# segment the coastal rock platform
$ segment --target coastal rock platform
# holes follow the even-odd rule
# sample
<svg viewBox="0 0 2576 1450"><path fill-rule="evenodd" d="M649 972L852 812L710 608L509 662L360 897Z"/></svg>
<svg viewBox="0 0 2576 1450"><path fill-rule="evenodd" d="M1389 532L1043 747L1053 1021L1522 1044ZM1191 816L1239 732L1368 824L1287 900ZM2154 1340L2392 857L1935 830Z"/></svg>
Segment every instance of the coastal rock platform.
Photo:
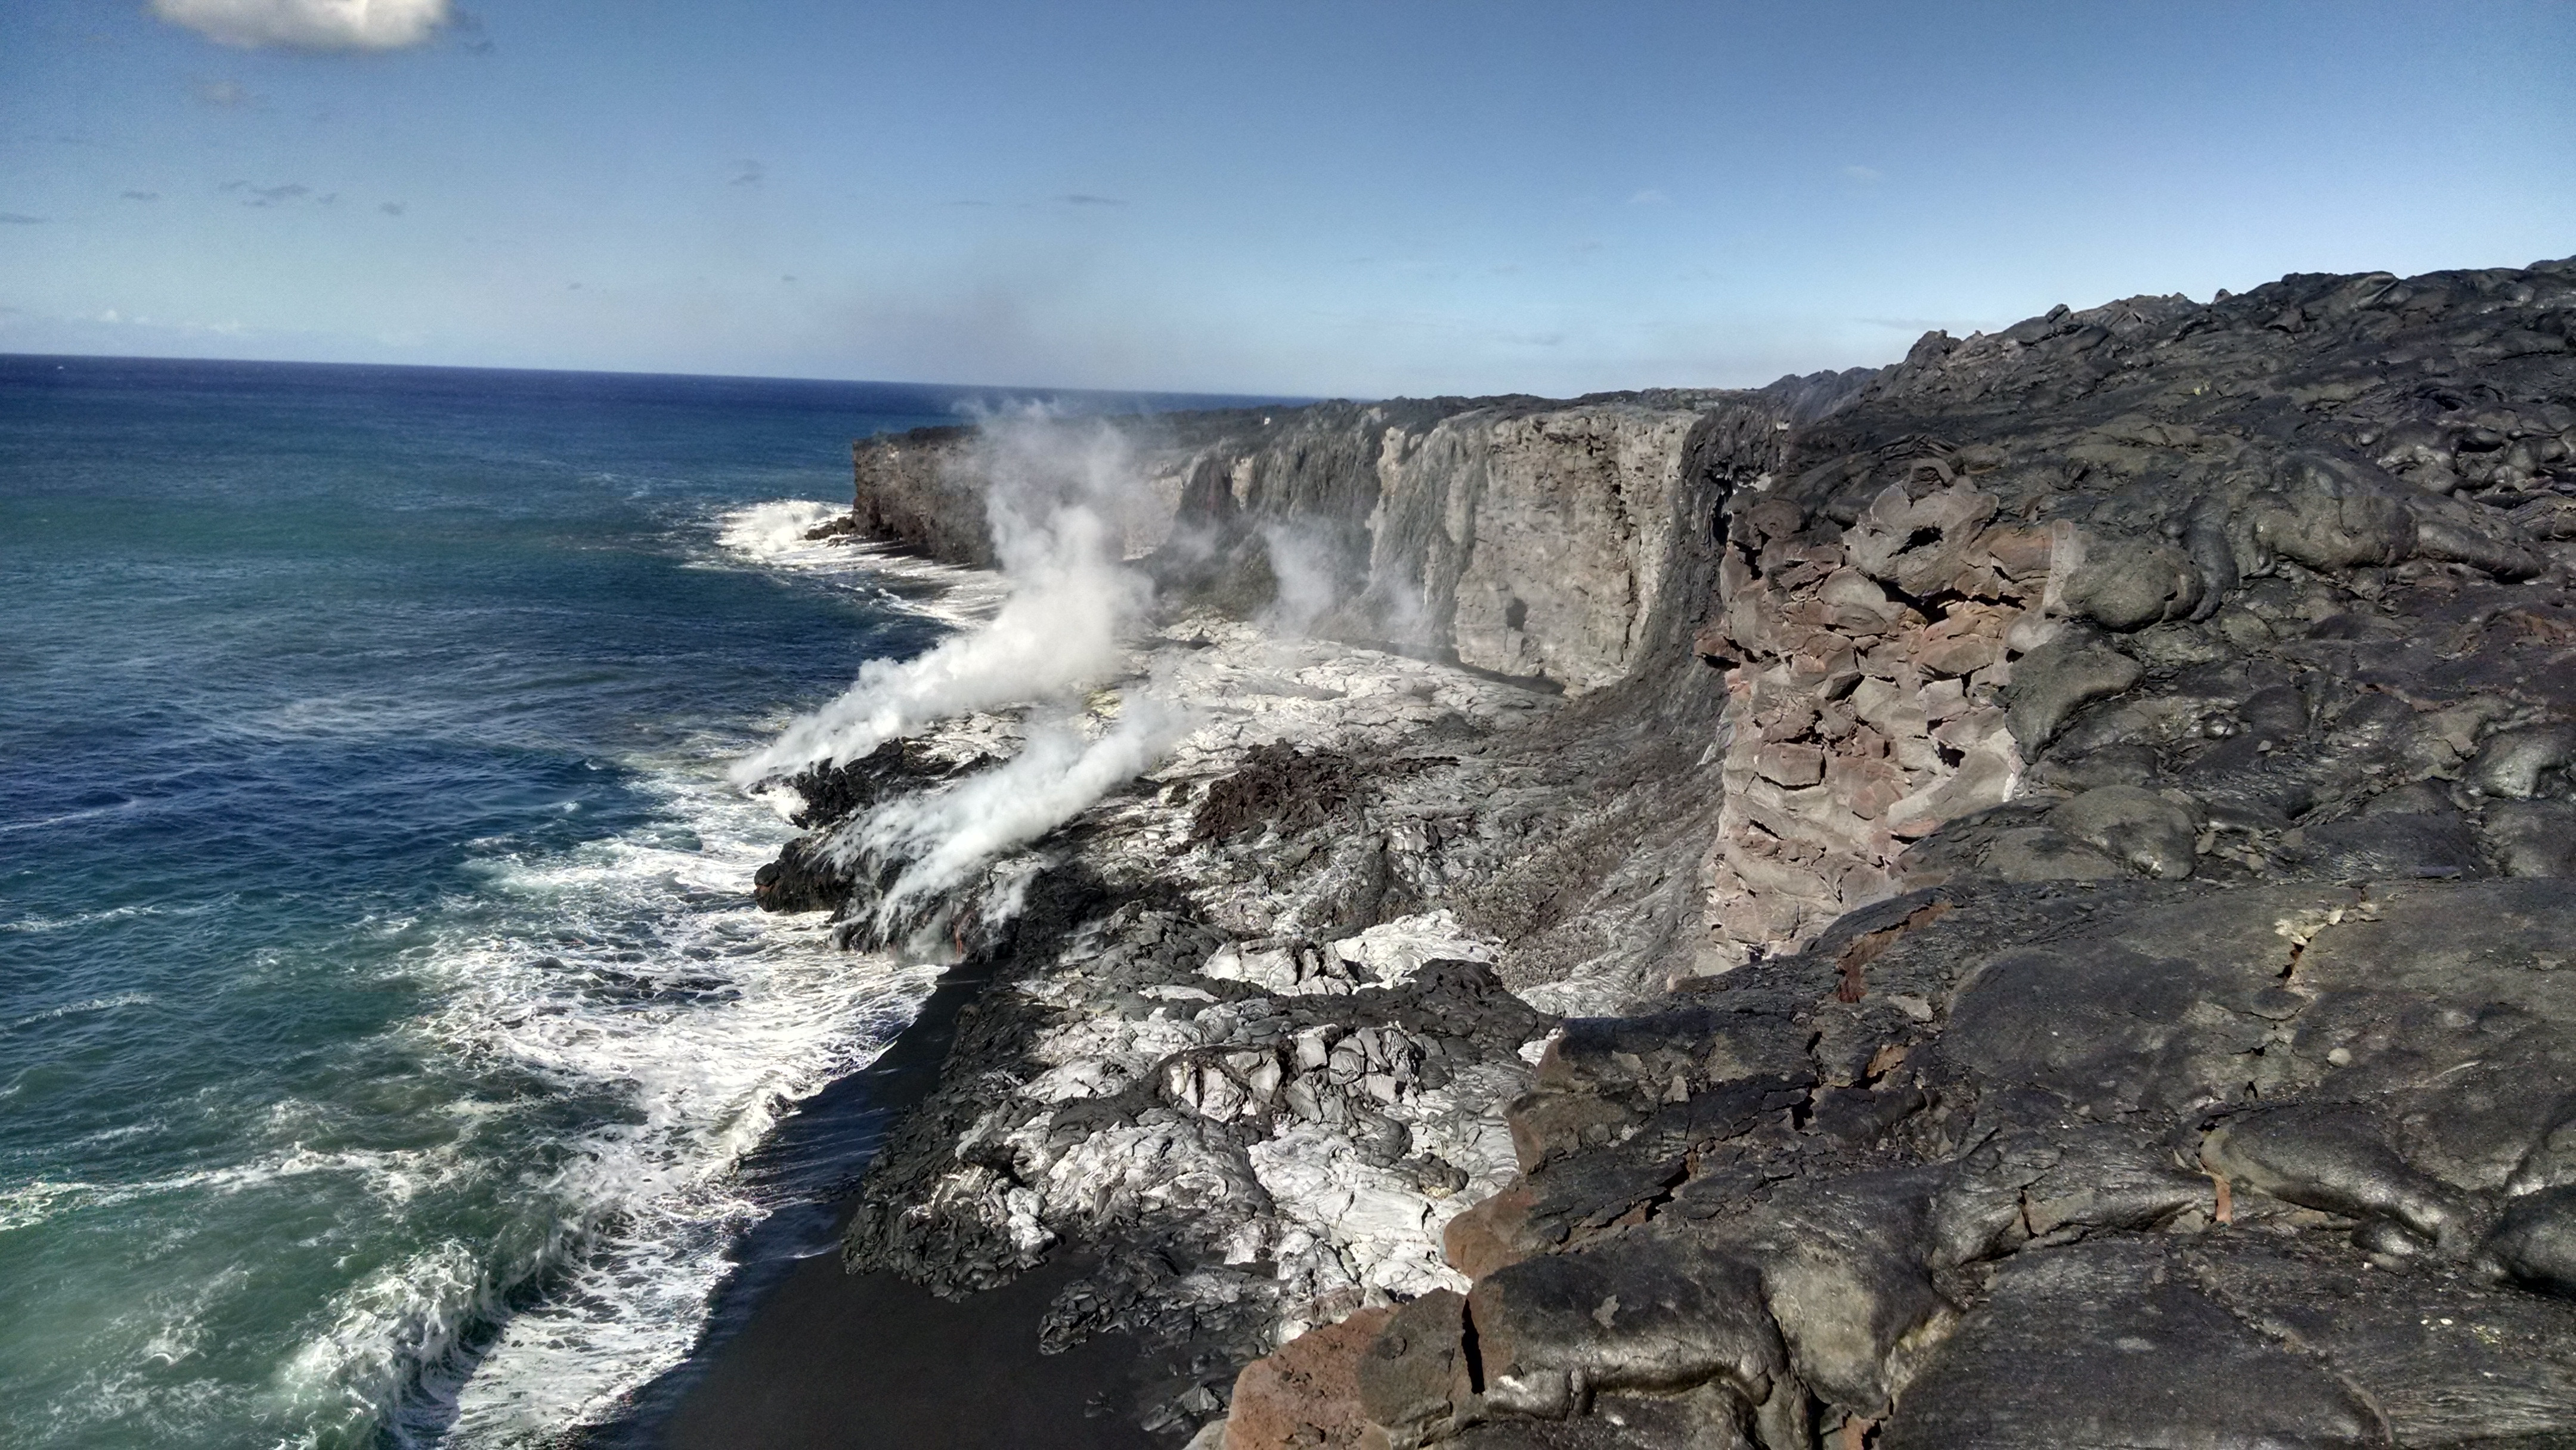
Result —
<svg viewBox="0 0 2576 1450"><path fill-rule="evenodd" d="M1033 1331L1053 1351L1113 1336L1137 1349L1120 1413L1158 1443L1234 1446L2541 1446L2576 1444L2576 339L2576 262L2510 271L2294 277L2212 303L2138 297L1961 341L1933 333L1897 366L1729 392L1355 404L1144 420L1132 433L1165 515L1136 545L1163 610L1091 710L1102 730L1147 683L1197 711L1160 763L936 906L950 949L994 982L960 1018L939 1083L878 1156L851 1211L846 1262L966 1300L1073 1258ZM818 843L873 800L978 769L1022 728L1009 713L963 719L797 783L818 834L763 882L779 906L835 909L854 936L887 941L875 874L830 866ZM959 535L963 434L861 444L859 519L903 509L915 544Z"/></svg>

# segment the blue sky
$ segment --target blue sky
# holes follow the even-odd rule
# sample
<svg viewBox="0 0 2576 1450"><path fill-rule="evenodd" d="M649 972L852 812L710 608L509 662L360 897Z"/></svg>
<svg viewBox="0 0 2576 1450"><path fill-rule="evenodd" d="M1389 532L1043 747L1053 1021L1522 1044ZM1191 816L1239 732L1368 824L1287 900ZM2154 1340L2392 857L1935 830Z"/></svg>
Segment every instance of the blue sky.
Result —
<svg viewBox="0 0 2576 1450"><path fill-rule="evenodd" d="M1370 396L1760 383L1785 372L1891 361L1929 326L1963 332L2133 293L2243 289L2287 272L2512 265L2576 252L2576 4L1523 4L1437 0L1272 4L730 3L378 0L384 49L328 48L333 0L157 0L12 0L0 22L0 350L294 358Z"/></svg>

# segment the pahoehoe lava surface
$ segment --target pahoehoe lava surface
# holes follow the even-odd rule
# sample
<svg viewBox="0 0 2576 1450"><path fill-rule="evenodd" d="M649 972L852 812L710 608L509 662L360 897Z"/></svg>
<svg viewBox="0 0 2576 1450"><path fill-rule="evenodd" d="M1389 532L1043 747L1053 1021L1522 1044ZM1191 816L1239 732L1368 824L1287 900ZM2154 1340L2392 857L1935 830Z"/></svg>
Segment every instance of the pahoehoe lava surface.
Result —
<svg viewBox="0 0 2576 1450"><path fill-rule="evenodd" d="M1209 711L1167 762L939 906L950 940L995 982L961 1020L940 1084L880 1153L853 1208L846 1258L963 1299L1077 1254L1038 1331L1049 1348L1118 1333L1139 1349L1120 1410L1162 1441L1251 1446L2543 1446L2576 1444L2576 262L2518 270L2292 277L2211 304L2143 296L1964 340L1928 335L1900 365L1743 391L1350 404L1152 419L1132 439L1165 515L1132 549L1162 586L1160 631L1133 652ZM763 880L764 902L832 907L867 932L875 885L813 864L849 812L1007 749L1008 718L976 718L804 784L816 834ZM856 528L974 561L972 436L951 431L863 444ZM1302 638L1245 625L1302 590Z"/></svg>

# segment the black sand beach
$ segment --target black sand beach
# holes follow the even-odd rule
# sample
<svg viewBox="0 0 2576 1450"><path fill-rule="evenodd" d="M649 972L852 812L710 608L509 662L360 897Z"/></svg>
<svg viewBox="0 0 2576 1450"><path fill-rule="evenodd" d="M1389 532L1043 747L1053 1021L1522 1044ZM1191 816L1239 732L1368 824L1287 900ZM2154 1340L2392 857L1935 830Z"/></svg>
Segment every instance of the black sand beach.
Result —
<svg viewBox="0 0 2576 1450"><path fill-rule="evenodd" d="M1136 1354L1126 1339L1097 1338L1059 1355L1037 1352L1037 1323L1052 1295L1084 1265L1061 1261L966 1303L945 1301L890 1274L845 1276L835 1253L806 1261L758 1307L748 1325L708 1360L701 1380L684 1396L658 1443L672 1450L727 1450L754 1445L789 1450L982 1450L1042 1446L1070 1450L1127 1450L1152 1444L1128 1413L1127 1371Z"/></svg>

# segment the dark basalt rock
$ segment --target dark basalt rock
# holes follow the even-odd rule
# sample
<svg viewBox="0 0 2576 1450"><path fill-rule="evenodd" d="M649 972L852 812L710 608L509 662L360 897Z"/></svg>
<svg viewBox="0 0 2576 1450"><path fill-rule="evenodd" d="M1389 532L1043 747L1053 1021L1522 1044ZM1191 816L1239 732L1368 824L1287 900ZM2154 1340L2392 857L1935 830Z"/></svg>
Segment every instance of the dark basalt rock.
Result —
<svg viewBox="0 0 2576 1450"><path fill-rule="evenodd" d="M1014 994L964 1028L944 1087L880 1160L848 1239L851 1258L964 1292L1023 1270L1040 1251L1004 1232L1008 1195L1069 1146L1132 1132L1207 1168L1204 1199L1049 1220L1107 1257L1049 1333L1119 1328L1226 1364L1266 1352L1281 1289L1225 1246L1264 1191L1234 1164L1276 1124L1309 1111L1371 1168L1455 1185L1321 1062L1328 1043L1402 1087L1511 1072L1544 1019L1511 997L1635 956L1670 993L1591 1003L1498 1098L1519 1176L1448 1223L1449 1260L1473 1285L1401 1304L1357 1371L1370 1431L1389 1446L2535 1446L2576 1444L2576 689L2576 262L2417 277L2300 275L2213 303L2138 297L1961 341L1934 333L1882 373L1655 401L1695 409L1668 569L1706 608L1656 607L1629 670L1503 744L1471 739L1408 782L1400 847L1391 766L1362 749L1256 752L1200 795L1187 846L1283 877L1329 860L1350 908L1302 930L1346 931L1434 901L1506 945L1501 968L1442 962L1406 987L1286 997L1196 972L1217 948L1311 953L1312 940L1230 940L1186 901L1040 885L1002 952L1032 970L1084 930L1107 933L1050 1008ZM1247 519L1315 518L1328 551L1368 559L1385 447L1488 405L1447 400L1162 421L1242 468L1190 467L1182 510L1215 552L1156 566L1209 601L1257 574ZM1014 1124L992 1116L1039 1034L1089 1013L1141 1021L1180 984L1207 1000L1207 1034L1130 1084ZM1375 543L1432 551L1438 518L1414 498ZM781 861L772 894L828 893ZM1534 400L1492 400L1493 417L1537 416Z"/></svg>
<svg viewBox="0 0 2576 1450"><path fill-rule="evenodd" d="M1351 802L1358 774L1348 756L1332 751L1299 751L1283 744L1253 747L1237 771L1210 784L1192 821L1193 839L1230 838L1276 825L1293 832L1309 829L1339 816Z"/></svg>
<svg viewBox="0 0 2576 1450"><path fill-rule="evenodd" d="M848 897L855 881L849 872L821 854L812 843L800 840L783 848L779 857L757 869L754 876L753 899L762 909L779 912L797 912L835 909Z"/></svg>
<svg viewBox="0 0 2576 1450"><path fill-rule="evenodd" d="M2560 968L2576 902L2547 882L2376 887L2369 898L2331 888L1988 888L1890 942L1869 962L1870 997L1834 1001L1849 940L1717 978L1705 996L1762 1000L1804 988L1808 1042L1828 1011L1866 1012L1880 993L1925 997L1932 1014L1882 1013L1875 1091L1903 1079L1926 1105L1893 1132L1838 1139L1825 1112L1698 1110L1778 1079L1705 1080L1733 1022L1720 1007L1572 1027L1551 1050L1548 1097L1599 1101L1635 1125L1617 1144L1573 1147L1528 1175L1533 1194L1588 1193L1626 1218L1486 1272L1467 1304L1467 1383L1417 1426L1575 1417L1619 1394L1688 1395L1732 1407L1734 1443L1795 1446L1846 1422L1876 1426L1891 1445L2447 1444L2576 1435L2576 1402L2545 1397L2576 1374L2576 1198L2576 984ZM2467 1338L2524 1345L2510 1392L2488 1400L2487 1369L2396 1343L2404 1303L2406 1337L2455 1320ZM1674 1179L1646 1194L1605 1169L1669 1151ZM1639 1114L1639 1090L1675 1066L1688 1100ZM2361 1300L2363 1322L2311 1325L2327 1291ZM1767 1419L1777 1394L1805 1419Z"/></svg>
<svg viewBox="0 0 2576 1450"><path fill-rule="evenodd" d="M2070 1446L2211 1446L2356 1447L2392 1444L2372 1405L2322 1365L2258 1333L2179 1276L2159 1246L2089 1245L2020 1259L2004 1269L1979 1307L1927 1365L1878 1443L1890 1450L1942 1450L1971 1445L1999 1450L2057 1450Z"/></svg>
<svg viewBox="0 0 2576 1450"><path fill-rule="evenodd" d="M2144 672L2135 660L2107 645L2077 638L2038 647L2019 661L2009 692L2011 729L2027 753L2034 754L2046 746L2079 708L2094 701L2119 695L2136 684Z"/></svg>
<svg viewBox="0 0 2576 1450"><path fill-rule="evenodd" d="M2294 279L2212 306L2145 298L1961 343L1938 336L1790 444L1794 483L1728 506L1743 569L1697 655L1814 694L1758 694L1749 773L1788 792L1833 790L1848 743L1833 706L1903 608L1932 623L1915 679L1943 678L1942 610L1970 620L1998 579L2026 594L1994 684L2035 795L1940 823L1903 858L1923 891L1865 909L1632 1018L1568 1023L1512 1117L1525 1177L1452 1229L1478 1276L1439 1413L1408 1401L1404 1432L1431 1444L1943 1445L2576 1445L2576 892L2576 627L2565 526L2576 503L2576 380L2562 319L2576 313L2576 266L2521 272ZM1665 1418L1603 1415L1646 1396Z"/></svg>
<svg viewBox="0 0 2576 1450"><path fill-rule="evenodd" d="M887 799L929 786L974 768L983 761L957 761L931 753L916 740L894 740L853 762L815 765L777 782L794 791L803 803L790 820L808 833L782 848L780 856L754 872L754 900L761 908L782 913L842 908L860 882L856 870L827 849L832 829Z"/></svg>
<svg viewBox="0 0 2576 1450"><path fill-rule="evenodd" d="M974 567L991 567L995 562L978 481L957 466L958 454L974 435L972 427L944 426L861 439L853 445L855 501L849 532L906 548L943 562Z"/></svg>

